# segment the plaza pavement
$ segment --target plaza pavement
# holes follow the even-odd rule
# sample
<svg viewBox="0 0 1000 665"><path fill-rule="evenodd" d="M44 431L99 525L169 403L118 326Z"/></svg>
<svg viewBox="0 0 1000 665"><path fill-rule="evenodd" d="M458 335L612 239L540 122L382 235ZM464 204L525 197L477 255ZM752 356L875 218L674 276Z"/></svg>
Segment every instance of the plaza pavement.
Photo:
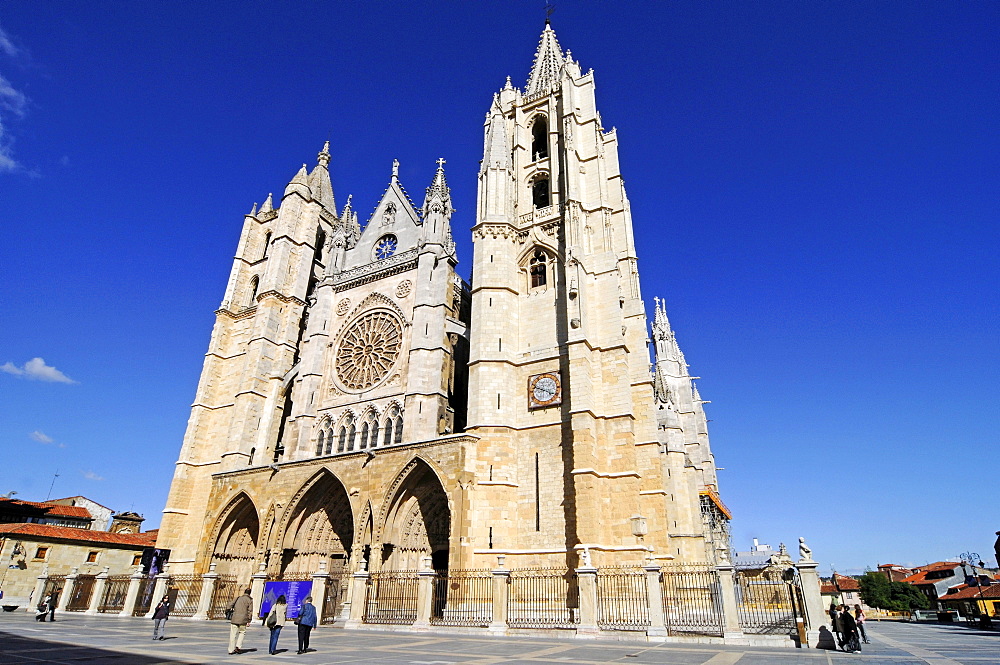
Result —
<svg viewBox="0 0 1000 665"><path fill-rule="evenodd" d="M177 618L167 621L167 641L152 641L152 620L62 613L55 624L34 622L32 614L0 612L0 665L144 665L192 663L211 664L295 662L310 665L341 663L384 665L535 665L543 664L594 665L606 663L692 665L833 665L844 663L879 665L1000 665L1000 631L985 632L956 625L868 622L871 641L860 655L813 649L769 648L678 643L656 644L610 640L528 636L500 637L460 634L390 632L322 627L313 632L312 653L296 656L295 625L285 626L278 646L286 651L274 656L267 655L267 630L258 623L249 627L244 647L256 651L236 656L227 655L228 623L220 621L198 622Z"/></svg>

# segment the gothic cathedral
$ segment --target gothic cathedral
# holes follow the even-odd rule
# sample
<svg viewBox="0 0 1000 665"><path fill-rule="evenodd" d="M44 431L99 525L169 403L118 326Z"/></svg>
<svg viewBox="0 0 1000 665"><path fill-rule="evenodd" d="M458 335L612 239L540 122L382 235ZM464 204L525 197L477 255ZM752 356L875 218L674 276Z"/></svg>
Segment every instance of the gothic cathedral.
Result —
<svg viewBox="0 0 1000 665"><path fill-rule="evenodd" d="M253 574L285 575L337 570L490 569L503 554L509 567L633 566L648 560L714 563L729 551L728 512L720 499L702 402L659 300L651 327L656 362L652 363L629 206L620 174L615 130L606 131L596 108L594 77L561 48L547 23L524 91L508 82L494 97L485 122L484 156L480 167L471 286L459 276L452 227L453 206L441 159L418 208L400 182L396 165L371 218L362 226L349 198L339 212L329 174L329 143L310 172L304 165L275 204L271 197L246 216L228 285L217 317L160 529L158 547L169 549L173 573L216 572L246 580Z"/></svg>

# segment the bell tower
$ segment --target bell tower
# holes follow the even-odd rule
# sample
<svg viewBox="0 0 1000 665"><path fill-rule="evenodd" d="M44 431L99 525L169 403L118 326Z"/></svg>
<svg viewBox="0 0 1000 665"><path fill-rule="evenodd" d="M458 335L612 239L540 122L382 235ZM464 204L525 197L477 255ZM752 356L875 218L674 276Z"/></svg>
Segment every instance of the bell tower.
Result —
<svg viewBox="0 0 1000 665"><path fill-rule="evenodd" d="M594 71L583 72L568 50L564 52L547 21L523 92L508 80L494 98L485 122L484 154L479 175L477 221L473 229L474 249L470 351L469 432L480 436L480 472L491 476L484 495L482 524L492 524L491 546L542 554L561 550L571 566L585 548L606 565L627 559L640 560L650 546L658 557L705 560L704 532L699 511L699 482L683 483L683 490L671 491L686 467L685 456L667 456L658 425L645 310L641 298L629 203L619 168L617 131L605 129L596 106ZM697 447L698 463L712 464L706 441ZM714 468L698 477L714 479Z"/></svg>

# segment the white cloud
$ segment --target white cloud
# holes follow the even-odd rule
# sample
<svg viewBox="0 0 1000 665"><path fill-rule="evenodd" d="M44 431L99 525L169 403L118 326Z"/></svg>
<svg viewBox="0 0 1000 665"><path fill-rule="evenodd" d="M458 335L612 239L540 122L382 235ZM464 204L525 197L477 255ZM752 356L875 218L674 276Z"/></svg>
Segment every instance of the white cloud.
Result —
<svg viewBox="0 0 1000 665"><path fill-rule="evenodd" d="M105 479L92 471L80 471L85 479L97 481L102 481Z"/></svg>
<svg viewBox="0 0 1000 665"><path fill-rule="evenodd" d="M0 172L12 172L24 170L22 165L14 158L12 147L12 141L7 130L7 121L10 116L23 117L26 112L28 101L27 95L14 88L7 79L0 75ZM13 58L20 58L23 54L8 35L0 27L0 53Z"/></svg>
<svg viewBox="0 0 1000 665"><path fill-rule="evenodd" d="M14 57L18 55L20 51L14 44L8 35L0 27L0 52L2 52L9 56Z"/></svg>
<svg viewBox="0 0 1000 665"><path fill-rule="evenodd" d="M30 379L48 382L55 382L73 384L78 382L76 382L54 367L48 366L42 358L36 357L26 362L23 367L19 367L10 362L6 363L0 367L0 371L17 376L21 376Z"/></svg>
<svg viewBox="0 0 1000 665"><path fill-rule="evenodd" d="M54 439L53 439L39 430L35 430L29 434L30 438L35 441L44 444L49 444L54 442Z"/></svg>

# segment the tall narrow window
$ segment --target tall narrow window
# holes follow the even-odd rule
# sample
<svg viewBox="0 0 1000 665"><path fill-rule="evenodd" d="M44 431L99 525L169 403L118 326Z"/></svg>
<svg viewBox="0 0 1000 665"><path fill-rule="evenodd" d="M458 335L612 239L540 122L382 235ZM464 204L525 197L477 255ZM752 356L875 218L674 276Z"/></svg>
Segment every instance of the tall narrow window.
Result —
<svg viewBox="0 0 1000 665"><path fill-rule="evenodd" d="M361 432L361 437L359 447L359 449L366 449L368 446L370 430L369 422L364 422Z"/></svg>
<svg viewBox="0 0 1000 665"><path fill-rule="evenodd" d="M259 279L256 275L250 280L250 285L247 303L246 304L247 307L253 307L256 302L256 297L258 289L259 283Z"/></svg>
<svg viewBox="0 0 1000 665"><path fill-rule="evenodd" d="M352 420L349 423L347 430L347 450L351 451L354 450L355 443L356 437L356 428L352 418Z"/></svg>
<svg viewBox="0 0 1000 665"><path fill-rule="evenodd" d="M316 451L316 455L319 456L323 454L325 445L324 447L325 432L321 429L318 437Z"/></svg>
<svg viewBox="0 0 1000 665"><path fill-rule="evenodd" d="M532 288L544 286L547 284L547 256L540 250L536 250L529 263L529 267L530 283Z"/></svg>
<svg viewBox="0 0 1000 665"><path fill-rule="evenodd" d="M538 116L532 125L532 156L534 161L548 157L548 141L547 122L545 116Z"/></svg>
<svg viewBox="0 0 1000 665"><path fill-rule="evenodd" d="M402 443L403 425L403 418L401 414L398 414L395 420L394 433L394 440L396 444Z"/></svg>
<svg viewBox="0 0 1000 665"><path fill-rule="evenodd" d="M399 413L399 407L394 405L389 409L383 424L383 445L388 446L394 443L399 443L399 440L394 441L393 439L394 427L396 419Z"/></svg>
<svg viewBox="0 0 1000 665"><path fill-rule="evenodd" d="M264 238L262 255L261 260L266 259L268 255L269 247L272 236L272 232L267 232Z"/></svg>
<svg viewBox="0 0 1000 665"><path fill-rule="evenodd" d="M342 425L339 431L339 436L337 452L340 453L345 452L347 444L347 430L346 426Z"/></svg>
<svg viewBox="0 0 1000 665"><path fill-rule="evenodd" d="M540 176L534 180L532 187L532 198L534 207L539 208L544 208L550 206L549 180L547 176Z"/></svg>
<svg viewBox="0 0 1000 665"><path fill-rule="evenodd" d="M326 430L326 441L325 454L329 455L333 453L334 434L332 428L328 427Z"/></svg>

